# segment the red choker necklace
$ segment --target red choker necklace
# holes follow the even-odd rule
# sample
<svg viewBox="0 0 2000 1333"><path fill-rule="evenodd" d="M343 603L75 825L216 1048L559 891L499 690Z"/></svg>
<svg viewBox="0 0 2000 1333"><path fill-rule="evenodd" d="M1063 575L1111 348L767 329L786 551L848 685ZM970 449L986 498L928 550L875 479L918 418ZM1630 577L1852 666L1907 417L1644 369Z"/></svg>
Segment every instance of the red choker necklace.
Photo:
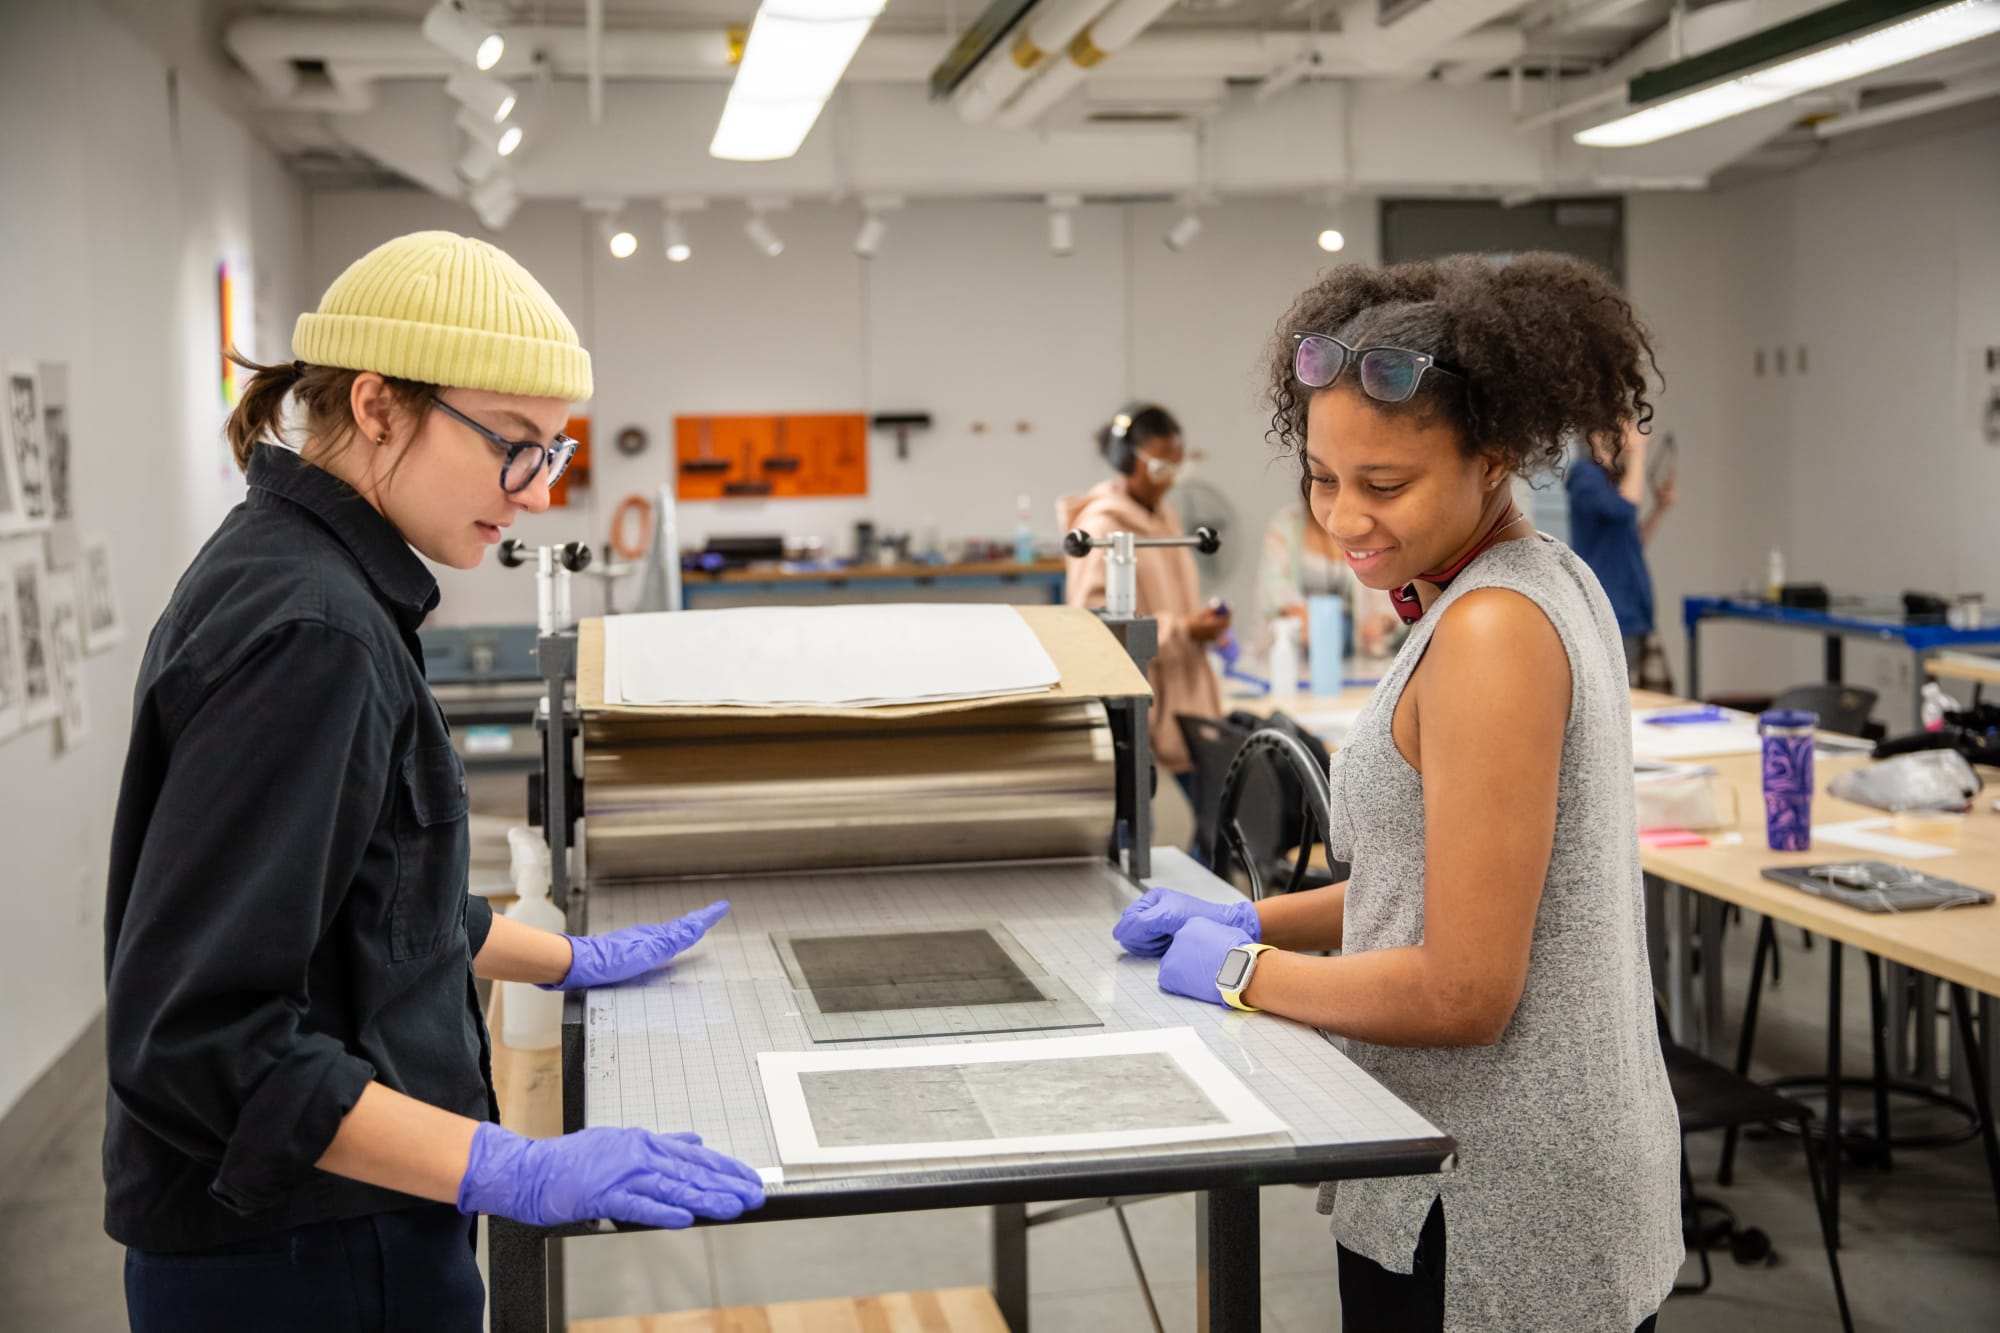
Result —
<svg viewBox="0 0 2000 1333"><path fill-rule="evenodd" d="M1524 516L1511 503L1495 523L1466 554L1442 572L1421 574L1421 580L1433 584L1442 590L1478 557L1496 543L1500 533ZM1404 625L1414 624L1423 615L1423 607L1413 581L1399 589L1391 589L1390 596L1395 609Z"/></svg>

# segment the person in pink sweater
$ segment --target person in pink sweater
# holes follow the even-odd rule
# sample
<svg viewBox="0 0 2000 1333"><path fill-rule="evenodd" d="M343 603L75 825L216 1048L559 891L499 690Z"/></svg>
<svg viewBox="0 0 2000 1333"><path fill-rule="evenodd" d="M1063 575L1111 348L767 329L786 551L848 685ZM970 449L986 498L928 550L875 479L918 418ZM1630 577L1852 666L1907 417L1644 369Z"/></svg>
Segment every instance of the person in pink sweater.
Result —
<svg viewBox="0 0 2000 1333"><path fill-rule="evenodd" d="M1150 714L1150 739L1158 766L1188 789L1192 763L1175 717L1182 714L1218 719L1222 714L1220 688L1206 657L1207 647L1230 629L1229 611L1203 602L1193 553L1187 547L1143 550L1137 563L1137 612L1158 621L1159 650L1148 675L1155 696ZM1097 447L1115 474L1084 494L1065 497L1058 504L1063 530L1082 528L1097 538L1122 530L1144 537L1184 536L1182 521L1165 499L1185 465L1185 445L1179 423L1166 409L1154 404L1132 404L1097 432ZM1086 557L1069 559L1065 600L1071 605L1099 609L1106 601L1106 556L1094 549Z"/></svg>

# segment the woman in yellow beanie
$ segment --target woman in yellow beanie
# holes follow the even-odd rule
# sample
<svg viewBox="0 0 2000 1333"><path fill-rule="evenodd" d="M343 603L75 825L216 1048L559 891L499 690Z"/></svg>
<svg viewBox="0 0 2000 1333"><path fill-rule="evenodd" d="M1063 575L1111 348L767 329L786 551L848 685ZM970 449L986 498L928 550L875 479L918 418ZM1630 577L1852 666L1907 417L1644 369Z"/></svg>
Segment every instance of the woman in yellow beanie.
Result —
<svg viewBox="0 0 2000 1333"><path fill-rule="evenodd" d="M686 1136L613 1128L529 1141L499 1128L474 976L571 988L623 981L665 965L728 909L722 902L682 920L585 939L546 933L506 919L467 892L467 795L442 713L426 686L416 628L438 601L437 584L418 556L469 569L521 512L541 512L574 446L560 431L572 402L591 395L590 363L573 327L530 274L493 246L440 231L393 239L353 264L296 325L293 362L255 371L227 429L249 490L183 576L146 646L114 832L106 917L108 1108L104 1148L107 1232L125 1245L129 1321L136 1332L257 1328L477 1332L485 1305L468 1216L490 1211L538 1226L602 1217L665 1227L734 1216L764 1201L756 1172ZM303 418L299 451L284 446L288 400Z"/></svg>

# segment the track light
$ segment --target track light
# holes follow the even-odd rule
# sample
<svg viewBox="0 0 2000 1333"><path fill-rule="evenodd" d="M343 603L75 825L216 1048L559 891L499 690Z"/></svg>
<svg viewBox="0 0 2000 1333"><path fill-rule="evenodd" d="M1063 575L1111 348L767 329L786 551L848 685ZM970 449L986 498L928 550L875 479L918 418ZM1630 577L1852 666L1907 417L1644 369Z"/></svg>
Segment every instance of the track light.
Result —
<svg viewBox="0 0 2000 1333"><path fill-rule="evenodd" d="M1341 231L1333 227L1328 227L1318 232L1317 243L1319 248L1328 253L1336 253L1342 250L1346 243L1345 237Z"/></svg>
<svg viewBox="0 0 2000 1333"><path fill-rule="evenodd" d="M854 242L855 252L861 257L871 259L877 254L887 229L886 221L877 213L870 212L865 215Z"/></svg>
<svg viewBox="0 0 2000 1333"><path fill-rule="evenodd" d="M668 212L664 219L664 252L667 259L674 263L682 263L691 258L692 252L684 224L676 213Z"/></svg>
<svg viewBox="0 0 2000 1333"><path fill-rule="evenodd" d="M421 27L424 38L457 59L482 71L490 69L498 63L504 50L504 40L499 33L449 0L438 0L425 15Z"/></svg>
<svg viewBox="0 0 2000 1333"><path fill-rule="evenodd" d="M484 140L475 138L468 141L465 148L456 161L456 171L461 178L473 184L484 183L499 170L502 164L500 156L492 144Z"/></svg>
<svg viewBox="0 0 2000 1333"><path fill-rule="evenodd" d="M494 176L468 192L467 200L484 226L495 231L503 229L518 207L520 200L510 177L503 173Z"/></svg>
<svg viewBox="0 0 2000 1333"><path fill-rule="evenodd" d="M637 237L630 231L623 228L615 214L607 214L599 220L599 231L613 257L619 259L630 258L637 251Z"/></svg>
<svg viewBox="0 0 2000 1333"><path fill-rule="evenodd" d="M1080 206L1080 197L1072 194L1052 194L1047 197L1047 204L1050 211L1048 222L1050 252L1057 257L1068 257L1074 253L1074 221L1073 210Z"/></svg>
<svg viewBox="0 0 2000 1333"><path fill-rule="evenodd" d="M508 119L518 99L512 88L500 79L468 69L457 69L447 79L445 85L446 92L476 116L484 117L493 125Z"/></svg>
<svg viewBox="0 0 2000 1333"><path fill-rule="evenodd" d="M783 253L784 243L771 227L761 212L753 212L745 223L744 231L746 235L758 249L768 257L775 258Z"/></svg>
<svg viewBox="0 0 2000 1333"><path fill-rule="evenodd" d="M455 119L456 125L474 141L489 146L500 158L510 156L520 145L523 135L522 126L516 125L494 126L463 108Z"/></svg>
<svg viewBox="0 0 2000 1333"><path fill-rule="evenodd" d="M884 195L866 195L860 200L864 216L854 242L854 249L857 255L865 259L873 259L878 252L888 229L885 213L902 207L905 201L902 196Z"/></svg>
<svg viewBox="0 0 2000 1333"><path fill-rule="evenodd" d="M1165 234L1163 240L1167 248L1175 252L1183 251L1196 239L1203 227L1202 220L1197 212L1190 208Z"/></svg>

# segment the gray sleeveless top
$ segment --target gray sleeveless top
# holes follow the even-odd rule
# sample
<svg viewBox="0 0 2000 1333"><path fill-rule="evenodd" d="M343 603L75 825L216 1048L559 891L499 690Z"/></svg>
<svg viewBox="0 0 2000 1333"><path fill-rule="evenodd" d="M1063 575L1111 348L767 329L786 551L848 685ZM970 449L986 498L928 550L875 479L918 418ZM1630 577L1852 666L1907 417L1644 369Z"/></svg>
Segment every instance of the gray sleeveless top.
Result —
<svg viewBox="0 0 2000 1333"><path fill-rule="evenodd" d="M1418 623L1333 760L1333 855L1352 864L1342 943L1348 953L1421 944L1425 893L1425 820L1421 780L1396 749L1390 724L1397 704L1439 621L1462 595L1486 586L1512 590L1531 600L1553 623L1571 663L1572 699L1562 750L1553 850L1535 924L1524 994L1502 1039L1491 1047L1408 1049L1342 1041L1351 1059L1458 1142L1457 1169L1442 1176L1349 1181L1321 1188L1339 1242L1394 1272L1407 1273L1432 1200L1442 1198L1447 1238L1445 1328L1450 1331L1627 1333L1663 1303L1682 1259L1677 1118L1658 1042L1645 942L1625 666L1615 615L1594 575L1566 546L1544 536L1498 544L1469 565Z"/></svg>

